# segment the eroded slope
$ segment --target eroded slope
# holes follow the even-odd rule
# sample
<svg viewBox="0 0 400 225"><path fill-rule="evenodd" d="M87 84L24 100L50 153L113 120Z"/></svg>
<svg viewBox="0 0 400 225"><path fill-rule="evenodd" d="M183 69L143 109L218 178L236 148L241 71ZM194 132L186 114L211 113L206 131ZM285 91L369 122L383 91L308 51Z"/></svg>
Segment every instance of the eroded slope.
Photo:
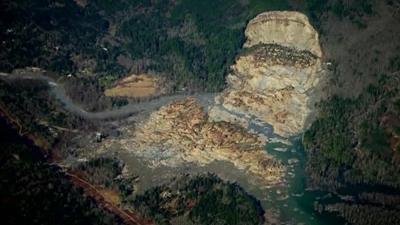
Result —
<svg viewBox="0 0 400 225"><path fill-rule="evenodd" d="M249 128L249 120L253 119L272 125L276 134L287 137L301 133L312 121L316 102L323 96L321 91L324 78L324 71L322 67L321 51L317 32L313 29L306 17L298 12L285 12L270 12L262 13L250 22L246 30L247 41L244 46L243 54L239 55L235 63L231 68L231 72L227 77L228 86L221 95L216 98L216 106L210 110L210 117L216 121L228 121Z"/></svg>

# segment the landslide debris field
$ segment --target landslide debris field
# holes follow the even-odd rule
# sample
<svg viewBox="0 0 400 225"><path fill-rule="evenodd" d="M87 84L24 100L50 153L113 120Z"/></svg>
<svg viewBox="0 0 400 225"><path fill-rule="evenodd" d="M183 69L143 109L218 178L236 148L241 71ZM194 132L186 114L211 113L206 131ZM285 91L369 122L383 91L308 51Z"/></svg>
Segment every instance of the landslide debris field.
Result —
<svg viewBox="0 0 400 225"><path fill-rule="evenodd" d="M6 149L0 153L1 168L0 202L8 204L6 224L23 224L27 221L38 224L130 224L288 224L329 225L333 224L376 225L400 224L400 54L400 12L400 0L334 0L322 1L234 0L122 1L99 0L15 1L5 0L0 5L0 44L4 50L0 54L0 93L1 141ZM58 209L77 212L71 216L65 213L61 215Z"/></svg>

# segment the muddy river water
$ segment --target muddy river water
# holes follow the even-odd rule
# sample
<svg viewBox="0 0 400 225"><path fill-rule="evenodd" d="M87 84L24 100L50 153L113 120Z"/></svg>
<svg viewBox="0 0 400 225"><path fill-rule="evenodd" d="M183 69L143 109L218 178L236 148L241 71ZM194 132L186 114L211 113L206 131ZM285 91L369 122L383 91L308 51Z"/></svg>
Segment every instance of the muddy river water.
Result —
<svg viewBox="0 0 400 225"><path fill-rule="evenodd" d="M223 179L238 183L241 186L249 193L259 199L268 216L268 213L273 213L276 218L280 221L278 224L331 225L344 224L342 220L330 214L318 214L314 209L314 202L319 199L329 196L329 194L323 192L306 190L305 181L305 173L304 168L306 159L299 138L291 140L292 145L280 143L271 143L266 145L266 151L281 160L288 168L286 176L287 181L287 185L282 185L278 187L266 187L243 171L235 167L232 163L224 161L216 161L204 166L200 166L193 164L188 164L177 167L172 167L162 166L155 168L148 167L146 161L131 153L119 151L118 154L126 163L130 171L140 173L140 180L136 188L139 194L140 193L151 187L167 182L175 176L179 174L191 174L211 172L216 174Z"/></svg>
<svg viewBox="0 0 400 225"><path fill-rule="evenodd" d="M306 161L306 157L298 137L290 140L290 145L277 142L267 144L265 150L270 154L281 160L288 168L286 176L287 184L276 187L266 187L243 171L235 167L232 163L224 161L215 161L207 165L203 166L192 164L187 164L176 167L161 166L156 168L149 167L147 162L131 153L117 149L113 149L125 163L130 171L141 176L136 188L138 193L142 192L151 187L167 182L178 174L192 174L209 172L217 174L219 177L232 182L236 182L252 195L259 199L267 214L267 218L269 212L273 213L279 221L278 224L331 225L344 224L342 221L330 214L317 214L314 210L314 202L319 199L326 197L328 193L306 190L305 180L306 176L304 168ZM166 96L150 102L139 104L130 104L117 110L93 113L84 111L67 97L62 87L48 78L41 76L20 76L17 78L32 79L46 79L51 87L51 91L55 98L62 102L66 109L87 119L99 119L125 117L133 113L140 111L150 111L173 100L180 99L187 96L183 95ZM202 94L195 97L205 106L209 105L213 98L214 94ZM268 137L274 137L269 127L255 129L265 133L269 133ZM2 76L3 79L16 78L13 76ZM263 132L261 130L267 130Z"/></svg>

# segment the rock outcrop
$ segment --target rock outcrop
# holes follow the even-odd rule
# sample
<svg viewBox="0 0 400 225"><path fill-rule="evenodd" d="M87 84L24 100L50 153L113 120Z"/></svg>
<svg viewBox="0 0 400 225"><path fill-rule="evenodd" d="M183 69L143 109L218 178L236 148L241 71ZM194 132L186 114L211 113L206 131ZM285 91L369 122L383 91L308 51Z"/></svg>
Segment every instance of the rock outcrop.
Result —
<svg viewBox="0 0 400 225"><path fill-rule="evenodd" d="M309 22L308 18L303 14L298 12L280 11L274 11L272 12L266 12L260 14L250 21L246 28L245 33L247 40L243 47L247 48L261 43L268 44L276 44L302 50L306 50L319 57L323 55L319 43L319 36L318 34Z"/></svg>
<svg viewBox="0 0 400 225"><path fill-rule="evenodd" d="M243 50L232 67L231 72L227 77L228 87L215 100L216 104L209 111L211 121L225 121L238 124L246 128L251 128L250 120L259 123L272 125L275 133L285 137L299 134L309 125L313 118L314 106L321 96L321 91L324 75L321 60L322 55L317 33L310 24L306 16L296 12L267 12L259 15L250 22L246 30L246 42Z"/></svg>
<svg viewBox="0 0 400 225"><path fill-rule="evenodd" d="M118 144L123 148L145 158L149 159L155 166L159 165L176 166L183 162L189 162L204 165L210 163L215 160L220 160L232 162L236 167L246 170L248 173L256 176L267 185L272 185L280 183L284 175L285 169L282 164L271 156L267 154L264 148L265 140L260 139L260 137L247 131L241 127L227 122L210 122L206 113L198 102L193 98L185 98L187 99L177 101L162 107L157 111L152 113L149 119L136 127L133 132L131 137L123 140L118 140Z"/></svg>

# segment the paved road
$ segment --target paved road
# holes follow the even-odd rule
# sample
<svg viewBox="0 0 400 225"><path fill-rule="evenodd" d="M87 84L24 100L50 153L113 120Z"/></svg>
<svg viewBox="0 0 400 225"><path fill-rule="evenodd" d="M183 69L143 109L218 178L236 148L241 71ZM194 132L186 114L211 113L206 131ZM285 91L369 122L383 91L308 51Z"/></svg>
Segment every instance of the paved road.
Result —
<svg viewBox="0 0 400 225"><path fill-rule="evenodd" d="M196 94L192 95L182 94L166 96L163 96L156 99L144 102L136 103L131 103L117 109L109 110L98 112L89 112L85 111L82 107L76 104L67 96L63 87L54 80L50 78L43 75L38 74L32 75L28 74L18 75L10 74L6 74L2 73L4 74L0 74L0 79L10 80L15 79L34 79L43 80L47 81L51 89L51 94L64 105L65 109L72 113L82 117L86 119L98 120L113 119L123 118L139 112L147 112L155 110L164 105L172 101L184 98L190 96L195 97L206 109L212 102L216 94L212 93Z"/></svg>

